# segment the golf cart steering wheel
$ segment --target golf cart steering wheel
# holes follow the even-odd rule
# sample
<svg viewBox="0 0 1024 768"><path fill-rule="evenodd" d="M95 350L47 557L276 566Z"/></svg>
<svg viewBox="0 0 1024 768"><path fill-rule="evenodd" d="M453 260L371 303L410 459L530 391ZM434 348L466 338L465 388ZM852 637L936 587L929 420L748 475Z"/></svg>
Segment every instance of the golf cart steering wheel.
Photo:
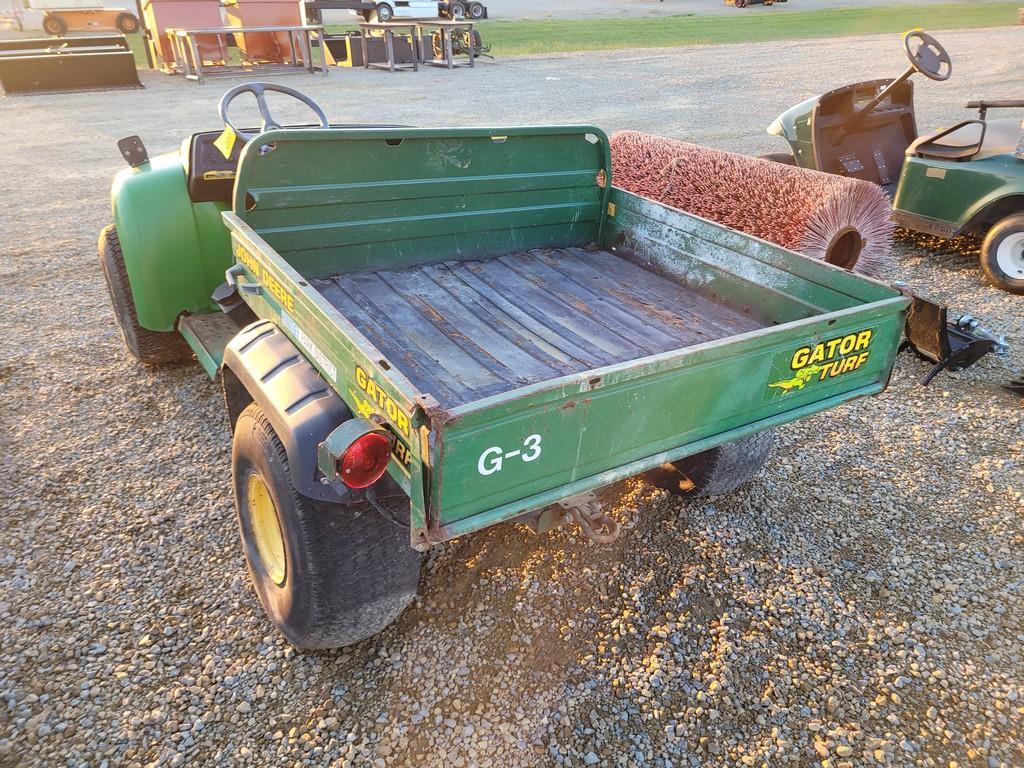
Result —
<svg viewBox="0 0 1024 768"><path fill-rule="evenodd" d="M273 129L278 129L282 127L272 116L263 94L268 91L276 92L293 97L310 108L319 120L321 128L330 128L327 116L321 107L307 95L289 87L270 83L255 82L241 84L230 89L223 96L219 104L219 115L223 123L233 131L238 138L248 141L256 137L258 133L238 129L231 121L228 116L228 110L231 103L239 94L247 92L251 93L255 96L260 114L263 120L260 133Z"/></svg>
<svg viewBox="0 0 1024 768"><path fill-rule="evenodd" d="M943 46L932 36L919 30L915 30L905 34L904 41L905 51L914 69L929 78L938 81L943 81L948 79L953 71L950 56Z"/></svg>

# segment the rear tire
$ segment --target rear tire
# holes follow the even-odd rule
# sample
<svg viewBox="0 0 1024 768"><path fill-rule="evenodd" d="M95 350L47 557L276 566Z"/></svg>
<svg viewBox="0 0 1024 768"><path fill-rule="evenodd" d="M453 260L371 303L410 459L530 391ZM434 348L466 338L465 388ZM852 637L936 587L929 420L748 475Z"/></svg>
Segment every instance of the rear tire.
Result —
<svg viewBox="0 0 1024 768"><path fill-rule="evenodd" d="M466 12L470 19L475 20L479 20L483 18L484 14L484 6L478 2L471 2L467 7Z"/></svg>
<svg viewBox="0 0 1024 768"><path fill-rule="evenodd" d="M139 21L137 17L129 13L120 13L115 21L115 27L123 34L133 34L139 31Z"/></svg>
<svg viewBox="0 0 1024 768"><path fill-rule="evenodd" d="M983 242L980 255L980 261L983 272L990 282L1002 289L1015 294L1024 294L1024 213L1019 213L1003 218L991 228Z"/></svg>
<svg viewBox="0 0 1024 768"><path fill-rule="evenodd" d="M98 247L99 257L115 316L125 344L131 354L142 362L148 364L159 364L185 361L191 359L192 351L177 332L159 332L146 329L139 325L135 304L115 225L109 225L100 232Z"/></svg>
<svg viewBox="0 0 1024 768"><path fill-rule="evenodd" d="M458 20L460 21L464 19L466 14L466 7L460 2L451 2L448 7L449 15L452 20Z"/></svg>
<svg viewBox="0 0 1024 768"><path fill-rule="evenodd" d="M243 410L236 422L233 443L232 477L241 539L253 584L267 616L292 644L301 648L329 648L350 645L376 634L393 622L415 597L420 573L421 555L410 547L408 529L399 527L365 504L346 505L315 501L300 495L293 486L286 451L259 405L252 403ZM268 496L271 504L269 525L265 524Z"/></svg>
<svg viewBox="0 0 1024 768"><path fill-rule="evenodd" d="M774 431L767 430L686 458L673 463L674 468L692 482L692 487L683 490L683 495L701 497L729 493L752 479L764 465L774 445Z"/></svg>
<svg viewBox="0 0 1024 768"><path fill-rule="evenodd" d="M394 12L391 6L386 3L379 3L376 7L376 18L378 22L385 23L391 21L394 16Z"/></svg>
<svg viewBox="0 0 1024 768"><path fill-rule="evenodd" d="M792 166L796 166L796 163L794 155L790 153L769 153L767 154L760 155L758 159L769 161Z"/></svg>
<svg viewBox="0 0 1024 768"><path fill-rule="evenodd" d="M45 16L42 25L43 29L48 35L55 36L64 36L68 29L67 23L59 16L50 14Z"/></svg>

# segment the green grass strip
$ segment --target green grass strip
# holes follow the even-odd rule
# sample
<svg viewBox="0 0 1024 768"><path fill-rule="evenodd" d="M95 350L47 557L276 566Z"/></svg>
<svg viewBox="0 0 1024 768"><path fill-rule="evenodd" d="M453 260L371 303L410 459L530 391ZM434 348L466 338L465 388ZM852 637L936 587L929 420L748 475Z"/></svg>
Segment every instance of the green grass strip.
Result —
<svg viewBox="0 0 1024 768"><path fill-rule="evenodd" d="M917 27L928 30L977 28L1012 25L1018 22L1020 2L965 2L953 4L934 4L797 11L780 4L770 8L754 6L721 16L681 16L593 19L494 21L480 22L479 27L485 43L491 44L493 55L502 56L595 50L666 47L811 39L902 32Z"/></svg>

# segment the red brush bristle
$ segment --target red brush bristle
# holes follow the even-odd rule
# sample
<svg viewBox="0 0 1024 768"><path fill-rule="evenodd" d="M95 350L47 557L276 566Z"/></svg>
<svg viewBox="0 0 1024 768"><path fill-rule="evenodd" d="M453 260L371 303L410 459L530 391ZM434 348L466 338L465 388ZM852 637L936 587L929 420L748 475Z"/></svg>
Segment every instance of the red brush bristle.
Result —
<svg viewBox="0 0 1024 768"><path fill-rule="evenodd" d="M636 132L618 132L611 137L614 184L630 191L821 260L837 235L852 230L861 237L862 249L853 271L875 275L888 261L894 227L891 220L888 200L881 189L865 181L844 178Z"/></svg>

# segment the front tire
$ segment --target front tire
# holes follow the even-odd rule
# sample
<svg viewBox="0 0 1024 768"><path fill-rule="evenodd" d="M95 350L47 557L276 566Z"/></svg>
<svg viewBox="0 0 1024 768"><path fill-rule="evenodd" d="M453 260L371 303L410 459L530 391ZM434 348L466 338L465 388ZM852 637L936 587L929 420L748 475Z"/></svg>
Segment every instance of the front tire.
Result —
<svg viewBox="0 0 1024 768"><path fill-rule="evenodd" d="M132 355L142 362L151 365L180 362L191 359L192 351L177 332L158 332L144 328L139 324L133 296L117 231L115 225L108 225L99 233L98 254L116 320L126 347Z"/></svg>
<svg viewBox="0 0 1024 768"><path fill-rule="evenodd" d="M484 6L478 2L470 2L466 10L467 15L474 20L481 20L484 16Z"/></svg>
<svg viewBox="0 0 1024 768"><path fill-rule="evenodd" d="M466 7L460 2L451 2L448 7L450 18L453 20L460 21L464 19L466 15Z"/></svg>
<svg viewBox="0 0 1024 768"><path fill-rule="evenodd" d="M1024 294L1024 213L1018 213L1002 219L991 228L983 242L980 255L980 261L983 272L990 282L1002 289L1015 294Z"/></svg>
<svg viewBox="0 0 1024 768"><path fill-rule="evenodd" d="M771 453L774 443L774 431L768 430L745 438L716 447L673 463L674 468L690 482L679 486L684 495L701 497L719 495L731 492L752 479L761 469Z"/></svg>
<svg viewBox="0 0 1024 768"><path fill-rule="evenodd" d="M267 616L292 644L301 648L330 648L351 645L379 632L395 620L415 597L420 573L421 555L410 547L408 530L386 519L367 504L342 505L312 500L297 493L292 482L286 451L259 405L253 403L246 407L236 422L233 440L233 486L241 538L252 581Z"/></svg>
<svg viewBox="0 0 1024 768"><path fill-rule="evenodd" d="M376 12L377 22L386 23L392 20L394 12L391 6L386 3L379 3L376 7Z"/></svg>

